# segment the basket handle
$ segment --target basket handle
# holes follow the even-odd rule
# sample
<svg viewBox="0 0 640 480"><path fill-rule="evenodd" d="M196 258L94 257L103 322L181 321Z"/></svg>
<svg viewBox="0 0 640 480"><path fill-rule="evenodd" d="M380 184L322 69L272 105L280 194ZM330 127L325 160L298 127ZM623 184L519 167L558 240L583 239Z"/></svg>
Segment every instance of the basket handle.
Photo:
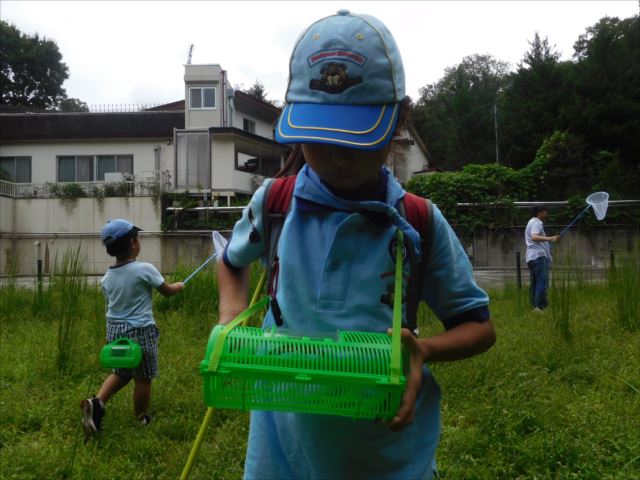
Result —
<svg viewBox="0 0 640 480"><path fill-rule="evenodd" d="M401 369L401 323L402 319L403 269L403 257L402 253L404 244L404 236L401 230L397 228L395 285L392 328L391 351L390 376L390 383L396 385L400 383Z"/></svg>
<svg viewBox="0 0 640 480"><path fill-rule="evenodd" d="M223 346L227 336L231 330L249 318L255 313L267 305L270 297L267 295L239 314L236 318L226 325L224 327L218 336L211 355L208 370L209 372L213 372L217 370L222 354Z"/></svg>

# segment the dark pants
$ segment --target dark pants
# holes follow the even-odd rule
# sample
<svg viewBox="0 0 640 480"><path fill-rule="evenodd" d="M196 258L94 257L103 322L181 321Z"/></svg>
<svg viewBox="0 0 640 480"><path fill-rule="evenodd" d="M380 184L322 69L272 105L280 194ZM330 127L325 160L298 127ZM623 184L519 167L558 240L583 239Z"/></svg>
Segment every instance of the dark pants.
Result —
<svg viewBox="0 0 640 480"><path fill-rule="evenodd" d="M548 274L550 262L546 257L540 257L527 263L530 274L530 300L532 307L542 309L546 308L548 305L547 295L548 281Z"/></svg>

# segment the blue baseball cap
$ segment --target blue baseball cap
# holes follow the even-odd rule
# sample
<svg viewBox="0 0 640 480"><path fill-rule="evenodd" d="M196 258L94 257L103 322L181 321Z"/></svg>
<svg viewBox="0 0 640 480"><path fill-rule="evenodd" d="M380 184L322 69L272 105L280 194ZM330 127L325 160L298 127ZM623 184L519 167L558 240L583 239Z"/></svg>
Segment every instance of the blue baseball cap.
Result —
<svg viewBox="0 0 640 480"><path fill-rule="evenodd" d="M141 229L125 219L115 219L113 220L108 220L102 229L101 234L101 239L104 246L108 245L121 238L133 230L138 231L143 231Z"/></svg>
<svg viewBox="0 0 640 480"><path fill-rule="evenodd" d="M276 129L276 140L281 143L324 143L359 149L376 150L387 144L393 135L400 108L400 103L405 96L405 75L399 50L392 35L383 23L369 15L353 14L346 10L339 10L337 14L318 20L305 30L298 39L291 55L288 86L286 96L286 105L278 121Z"/></svg>

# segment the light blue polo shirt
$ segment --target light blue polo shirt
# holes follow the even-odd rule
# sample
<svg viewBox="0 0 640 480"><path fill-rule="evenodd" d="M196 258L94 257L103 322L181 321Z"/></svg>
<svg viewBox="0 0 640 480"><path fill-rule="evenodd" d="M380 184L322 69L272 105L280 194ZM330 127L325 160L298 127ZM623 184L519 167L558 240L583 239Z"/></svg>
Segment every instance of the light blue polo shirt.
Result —
<svg viewBox="0 0 640 480"><path fill-rule="evenodd" d="M103 292L107 300L107 321L114 322L126 322L133 327L143 327L155 323L153 316L152 303L152 290L157 288L164 282L164 278L156 268L151 263L133 261L117 267L110 267L100 281Z"/></svg>
<svg viewBox="0 0 640 480"><path fill-rule="evenodd" d="M392 324L392 304L387 300L394 287L395 258L393 245L397 228L416 241L420 236L393 208L406 192L385 169L386 183L385 201L350 201L335 196L306 165L297 176L291 212L286 219L278 246L280 265L276 297L282 313L284 328L309 332L345 330L385 332ZM426 365L423 369L423 386L418 397L415 421L401 432L392 432L381 423L338 417L291 413L252 411L244 478L303 479L356 478L405 479L430 478L440 431L439 405L440 395L439 388ZM487 295L475 283L467 256L454 233L438 209L434 207L433 234L424 281L422 297L448 329L466 321L482 321L489 317ZM265 251L262 212L265 188L261 186L236 224L224 256L225 263L232 267L242 267L263 256ZM263 325L267 328L275 323L269 310ZM405 259L405 274L409 273L409 260Z"/></svg>

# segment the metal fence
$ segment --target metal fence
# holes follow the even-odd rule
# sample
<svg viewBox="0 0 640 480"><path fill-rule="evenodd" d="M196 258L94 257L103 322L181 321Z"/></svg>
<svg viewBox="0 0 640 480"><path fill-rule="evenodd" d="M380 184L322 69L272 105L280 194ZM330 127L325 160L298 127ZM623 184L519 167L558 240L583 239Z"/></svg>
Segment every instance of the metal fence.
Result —
<svg viewBox="0 0 640 480"><path fill-rule="evenodd" d="M0 195L15 198L66 198L89 197L138 196L153 196L158 194L170 185L169 181L164 172L149 171L151 172L141 172L121 182L106 182L102 181L90 182L58 182L36 183L16 183L0 180Z"/></svg>

